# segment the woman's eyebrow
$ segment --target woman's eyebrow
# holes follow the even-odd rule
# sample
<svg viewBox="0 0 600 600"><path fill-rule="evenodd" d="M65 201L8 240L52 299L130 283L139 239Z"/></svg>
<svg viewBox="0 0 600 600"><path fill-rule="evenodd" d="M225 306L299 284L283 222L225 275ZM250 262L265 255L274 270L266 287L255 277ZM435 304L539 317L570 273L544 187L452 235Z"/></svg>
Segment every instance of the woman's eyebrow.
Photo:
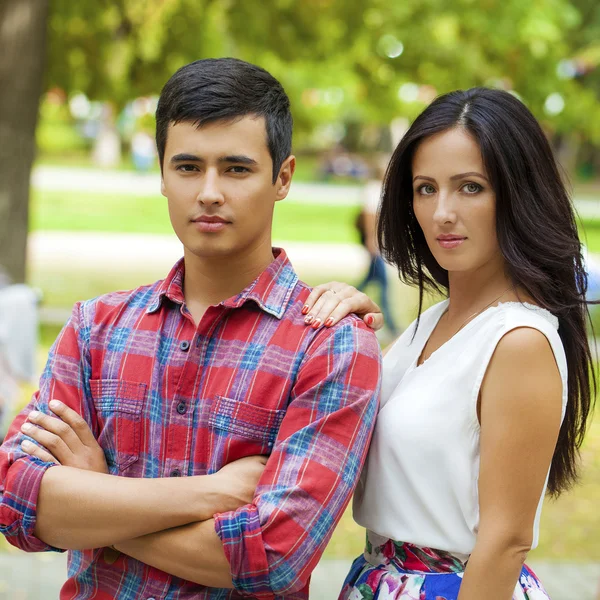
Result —
<svg viewBox="0 0 600 600"><path fill-rule="evenodd" d="M455 175L449 178L452 182L453 181L467 177L472 176L476 176L488 181L488 179L483 175L477 172L465 172L467 173L463 173Z"/></svg>

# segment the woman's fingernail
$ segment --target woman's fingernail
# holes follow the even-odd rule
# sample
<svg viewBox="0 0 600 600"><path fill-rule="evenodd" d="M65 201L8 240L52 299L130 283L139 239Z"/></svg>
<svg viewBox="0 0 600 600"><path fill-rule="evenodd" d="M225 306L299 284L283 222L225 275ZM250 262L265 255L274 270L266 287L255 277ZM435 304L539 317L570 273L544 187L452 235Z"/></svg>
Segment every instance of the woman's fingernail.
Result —
<svg viewBox="0 0 600 600"><path fill-rule="evenodd" d="M33 444L29 441L28 440L24 440L21 444L22 448L27 449L31 449L33 448Z"/></svg>
<svg viewBox="0 0 600 600"><path fill-rule="evenodd" d="M373 316L370 315L366 317L366 323L369 327L370 326L373 324L374 320Z"/></svg>
<svg viewBox="0 0 600 600"><path fill-rule="evenodd" d="M309 315L309 316L306 317L304 321L305 321L305 324L309 325L313 320L314 317Z"/></svg>
<svg viewBox="0 0 600 600"><path fill-rule="evenodd" d="M309 310L309 306L308 305L304 305L302 309L302 314L305 315L307 314Z"/></svg>
<svg viewBox="0 0 600 600"><path fill-rule="evenodd" d="M24 423L21 427L21 430L24 431L31 431L33 427L32 425L28 423Z"/></svg>
<svg viewBox="0 0 600 600"><path fill-rule="evenodd" d="M38 419L39 417L40 416L38 411L31 411L28 416L28 419L32 421L34 421Z"/></svg>
<svg viewBox="0 0 600 600"><path fill-rule="evenodd" d="M321 320L320 319L316 319L312 324L312 328L314 329L318 329L319 328L321 324Z"/></svg>
<svg viewBox="0 0 600 600"><path fill-rule="evenodd" d="M334 319L331 317L330 317L325 321L324 325L327 327L331 327L333 325Z"/></svg>
<svg viewBox="0 0 600 600"><path fill-rule="evenodd" d="M51 400L49 403L50 408L54 409L58 409L60 408L62 404L60 401L56 400Z"/></svg>

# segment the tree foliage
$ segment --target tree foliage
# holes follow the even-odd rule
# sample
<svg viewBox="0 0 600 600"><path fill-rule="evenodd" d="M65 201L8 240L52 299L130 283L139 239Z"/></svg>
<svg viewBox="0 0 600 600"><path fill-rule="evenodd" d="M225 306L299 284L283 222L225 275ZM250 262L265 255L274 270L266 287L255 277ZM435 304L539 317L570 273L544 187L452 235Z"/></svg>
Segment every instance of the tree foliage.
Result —
<svg viewBox="0 0 600 600"><path fill-rule="evenodd" d="M248 2L244 0L99 0L92 2L53 0L50 21L50 55L47 86L59 86L70 92L83 91L92 99L111 100L119 106L140 95L157 94L168 77L182 64L207 56L236 56L264 66L282 81L291 96L297 125L304 130L334 120L384 124L399 116L414 117L436 93L479 85L499 86L515 91L551 131L575 133L600 146L600 69L593 68L600 63L600 9L596 0L480 0L406 0L397 3L384 0L273 0L269 2ZM569 61L587 60L586 73L569 73Z"/></svg>

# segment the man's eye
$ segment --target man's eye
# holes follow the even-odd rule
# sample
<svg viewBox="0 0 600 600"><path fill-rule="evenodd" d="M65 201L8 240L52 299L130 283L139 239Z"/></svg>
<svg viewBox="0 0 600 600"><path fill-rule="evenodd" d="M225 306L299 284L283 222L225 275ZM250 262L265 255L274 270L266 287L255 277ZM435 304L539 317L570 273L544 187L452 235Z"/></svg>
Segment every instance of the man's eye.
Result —
<svg viewBox="0 0 600 600"><path fill-rule="evenodd" d="M242 166L233 166L228 170L231 172L239 174L250 172L251 171L247 168Z"/></svg>
<svg viewBox="0 0 600 600"><path fill-rule="evenodd" d="M185 172L192 172L197 170L197 169L196 165L188 164L181 164L176 167L177 172L178 171Z"/></svg>

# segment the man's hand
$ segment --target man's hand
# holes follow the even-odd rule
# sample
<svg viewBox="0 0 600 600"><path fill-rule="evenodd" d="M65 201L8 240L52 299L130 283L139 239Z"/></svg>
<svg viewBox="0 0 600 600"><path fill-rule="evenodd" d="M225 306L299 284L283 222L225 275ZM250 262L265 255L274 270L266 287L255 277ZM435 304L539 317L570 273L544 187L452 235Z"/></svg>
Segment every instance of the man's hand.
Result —
<svg viewBox="0 0 600 600"><path fill-rule="evenodd" d="M35 411L31 412L28 416L28 422L24 423L21 430L24 434L32 438L44 448L42 448L26 440L22 444L23 451L44 461L57 463L61 465L107 474L108 470L104 453L94 436L85 420L76 412L58 400L52 400L49 404L50 409L58 418Z"/></svg>
<svg viewBox="0 0 600 600"><path fill-rule="evenodd" d="M253 455L235 461L226 465L212 476L219 479L219 490L223 496L224 506L223 513L227 510L234 510L252 502L254 498L257 485L267 462L267 456L257 455Z"/></svg>

